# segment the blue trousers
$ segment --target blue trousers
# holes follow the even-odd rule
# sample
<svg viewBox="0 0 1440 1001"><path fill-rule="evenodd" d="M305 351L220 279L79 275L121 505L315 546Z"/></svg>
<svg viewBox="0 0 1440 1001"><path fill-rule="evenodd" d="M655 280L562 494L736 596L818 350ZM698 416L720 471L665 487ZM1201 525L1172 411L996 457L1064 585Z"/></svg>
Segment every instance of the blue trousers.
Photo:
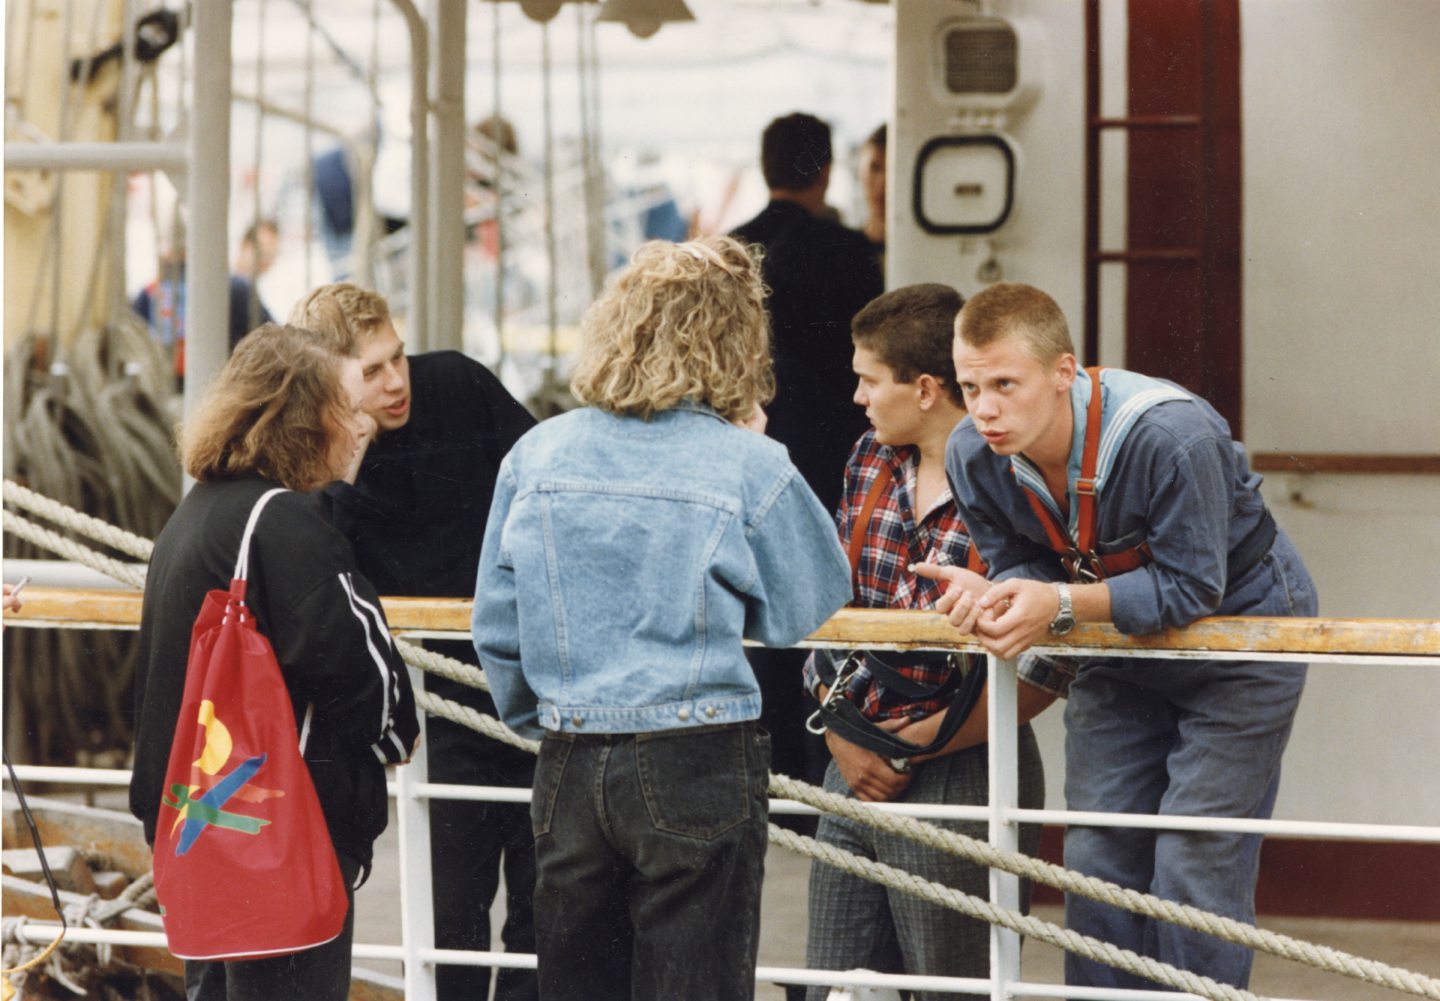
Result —
<svg viewBox="0 0 1440 1001"><path fill-rule="evenodd" d="M769 737L754 722L643 733L603 735L547 734L539 751L531 813L535 837L537 876L534 905L541 1001L672 1001L729 1001L752 998L768 816Z"/></svg>
<svg viewBox="0 0 1440 1001"><path fill-rule="evenodd" d="M1068 809L1160 815L1269 818L1279 785L1281 761L1306 676L1303 663L1117 659L1083 662L1072 685L1066 707L1066 800ZM1071 826L1065 835L1066 868L1253 924L1261 835L1253 835ZM1068 928L1241 988L1249 984L1251 950L1074 895L1066 895ZM1308 575L1284 539L1239 586L1253 595L1236 614L1279 616L1314 615L1317 602ZM1154 990L1154 984L1101 963L1066 954L1066 984Z"/></svg>

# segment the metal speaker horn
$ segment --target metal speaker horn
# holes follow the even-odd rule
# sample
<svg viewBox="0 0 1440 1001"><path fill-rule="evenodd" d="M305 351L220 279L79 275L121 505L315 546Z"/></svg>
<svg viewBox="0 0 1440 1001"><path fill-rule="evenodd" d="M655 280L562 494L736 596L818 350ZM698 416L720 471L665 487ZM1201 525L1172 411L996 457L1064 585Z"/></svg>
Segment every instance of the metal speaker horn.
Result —
<svg viewBox="0 0 1440 1001"><path fill-rule="evenodd" d="M646 39L653 35L664 23L694 21L694 16L682 0L604 0L596 20L623 22L635 36Z"/></svg>

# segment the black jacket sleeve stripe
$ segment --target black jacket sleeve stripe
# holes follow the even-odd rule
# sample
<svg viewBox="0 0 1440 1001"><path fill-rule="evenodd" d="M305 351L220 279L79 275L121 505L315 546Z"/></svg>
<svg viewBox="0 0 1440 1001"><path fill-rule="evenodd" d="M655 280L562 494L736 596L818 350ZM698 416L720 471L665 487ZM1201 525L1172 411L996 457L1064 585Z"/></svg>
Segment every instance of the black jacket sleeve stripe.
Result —
<svg viewBox="0 0 1440 1001"><path fill-rule="evenodd" d="M389 650L390 636L377 609L356 595L350 573L341 573L338 578L349 602L351 611L364 630L366 646L382 679L382 711L378 730L382 735L391 729L396 679L386 657L376 645L375 631L383 637L382 644Z"/></svg>

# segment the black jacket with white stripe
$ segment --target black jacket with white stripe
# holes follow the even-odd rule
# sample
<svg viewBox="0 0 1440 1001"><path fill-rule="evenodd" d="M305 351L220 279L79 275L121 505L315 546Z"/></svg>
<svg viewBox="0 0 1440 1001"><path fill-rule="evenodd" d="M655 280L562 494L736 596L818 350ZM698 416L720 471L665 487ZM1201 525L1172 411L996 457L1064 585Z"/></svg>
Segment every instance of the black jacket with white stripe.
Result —
<svg viewBox="0 0 1440 1001"><path fill-rule="evenodd" d="M251 545L247 601L259 629L275 650L299 722L310 704L314 706L304 754L336 849L355 858L368 873L374 839L384 830L388 816L384 764L402 761L418 732L414 700L406 669L388 633L374 587L358 572L349 542L332 526L322 495L287 492L272 498L259 520ZM207 591L228 588L246 521L257 499L276 484L257 477L199 484L189 492L156 540L144 596L136 686L135 757L129 804L152 844L167 764L182 696L192 628Z"/></svg>

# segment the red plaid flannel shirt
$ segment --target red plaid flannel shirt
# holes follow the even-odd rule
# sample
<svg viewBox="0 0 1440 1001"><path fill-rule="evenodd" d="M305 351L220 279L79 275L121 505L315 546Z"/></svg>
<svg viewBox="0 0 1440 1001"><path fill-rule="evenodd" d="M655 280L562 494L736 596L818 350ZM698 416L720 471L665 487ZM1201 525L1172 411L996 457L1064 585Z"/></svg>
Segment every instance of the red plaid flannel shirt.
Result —
<svg viewBox="0 0 1440 1001"><path fill-rule="evenodd" d="M854 582L856 607L911 609L932 609L943 592L940 583L918 577L906 568L915 561L964 566L971 541L947 487L935 505L917 519L914 502L920 452L913 446L890 447L876 443L873 429L859 439L847 463L844 493L835 517L842 545L848 549L856 521L870 488L883 466L888 465L893 473L892 487L877 500L866 530ZM886 692L866 671L860 671L845 692L868 719L877 720L906 716L919 720L946 707L948 698L914 701ZM907 667L903 673L921 685L933 686L943 682L951 668L943 664ZM805 685L813 693L819 681L812 656L805 666Z"/></svg>

